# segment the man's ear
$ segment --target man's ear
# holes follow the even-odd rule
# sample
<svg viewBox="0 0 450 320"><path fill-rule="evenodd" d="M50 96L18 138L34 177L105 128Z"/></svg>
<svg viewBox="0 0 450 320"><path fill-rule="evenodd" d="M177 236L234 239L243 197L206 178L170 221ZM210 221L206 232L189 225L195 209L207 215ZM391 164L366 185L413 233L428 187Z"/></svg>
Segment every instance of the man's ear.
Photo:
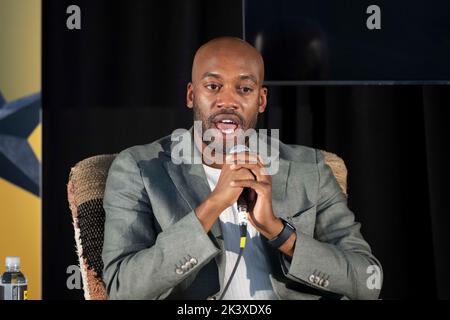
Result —
<svg viewBox="0 0 450 320"><path fill-rule="evenodd" d="M187 86L186 101L186 106L189 108L193 108L193 99L194 97L193 86L192 82L189 82Z"/></svg>
<svg viewBox="0 0 450 320"><path fill-rule="evenodd" d="M267 95L268 89L265 87L261 87L259 91L258 111L259 113L263 113L264 112L267 105Z"/></svg>

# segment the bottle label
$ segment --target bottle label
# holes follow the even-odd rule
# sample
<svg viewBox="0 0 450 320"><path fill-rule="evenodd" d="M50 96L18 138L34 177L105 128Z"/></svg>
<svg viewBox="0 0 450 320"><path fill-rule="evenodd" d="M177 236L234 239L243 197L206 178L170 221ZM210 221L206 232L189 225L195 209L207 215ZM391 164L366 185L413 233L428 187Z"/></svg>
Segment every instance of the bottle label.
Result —
<svg viewBox="0 0 450 320"><path fill-rule="evenodd" d="M2 284L2 289L1 291L2 295L0 298L0 300L27 300L27 284Z"/></svg>

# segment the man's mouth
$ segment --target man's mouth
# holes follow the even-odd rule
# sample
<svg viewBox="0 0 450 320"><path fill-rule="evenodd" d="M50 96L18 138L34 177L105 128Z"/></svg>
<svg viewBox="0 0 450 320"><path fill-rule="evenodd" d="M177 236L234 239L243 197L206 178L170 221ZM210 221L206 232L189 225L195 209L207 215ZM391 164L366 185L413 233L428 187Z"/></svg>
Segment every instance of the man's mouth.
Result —
<svg viewBox="0 0 450 320"><path fill-rule="evenodd" d="M213 122L214 126L224 134L227 135L232 134L238 129L240 125L240 121L238 117L233 115L229 115L223 114L216 117Z"/></svg>
<svg viewBox="0 0 450 320"><path fill-rule="evenodd" d="M238 123L237 125L234 121L227 119L225 119L214 123L215 127L220 130L223 134L232 134L238 127Z"/></svg>

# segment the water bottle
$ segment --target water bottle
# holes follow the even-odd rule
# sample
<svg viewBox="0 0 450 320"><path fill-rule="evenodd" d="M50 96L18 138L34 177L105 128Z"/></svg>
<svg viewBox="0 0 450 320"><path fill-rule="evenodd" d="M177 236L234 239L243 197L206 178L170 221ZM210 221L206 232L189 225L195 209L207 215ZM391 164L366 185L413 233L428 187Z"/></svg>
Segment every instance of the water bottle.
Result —
<svg viewBox="0 0 450 320"><path fill-rule="evenodd" d="M0 281L0 300L27 300L27 280L25 276L20 272L20 257L6 257L6 272L1 276Z"/></svg>

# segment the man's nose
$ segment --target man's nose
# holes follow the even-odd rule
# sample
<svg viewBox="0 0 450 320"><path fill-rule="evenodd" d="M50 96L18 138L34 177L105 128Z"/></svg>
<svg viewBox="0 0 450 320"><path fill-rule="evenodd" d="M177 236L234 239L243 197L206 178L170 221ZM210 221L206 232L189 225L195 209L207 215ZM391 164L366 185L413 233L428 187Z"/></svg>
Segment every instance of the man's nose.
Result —
<svg viewBox="0 0 450 320"><path fill-rule="evenodd" d="M236 94L232 88L228 88L224 86L217 96L217 104L216 102L217 107L222 108L232 108L236 109L240 106L239 105L236 99Z"/></svg>

